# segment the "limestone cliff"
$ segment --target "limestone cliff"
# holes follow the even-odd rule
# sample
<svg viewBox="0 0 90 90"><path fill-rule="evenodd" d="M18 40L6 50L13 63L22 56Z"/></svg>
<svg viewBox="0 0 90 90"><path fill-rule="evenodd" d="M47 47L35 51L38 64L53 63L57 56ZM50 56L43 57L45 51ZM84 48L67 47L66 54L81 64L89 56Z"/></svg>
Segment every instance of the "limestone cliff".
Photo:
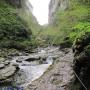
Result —
<svg viewBox="0 0 90 90"><path fill-rule="evenodd" d="M49 23L53 23L55 15L58 10L61 11L62 11L68 8L68 4L69 4L68 0L51 0L49 6Z"/></svg>
<svg viewBox="0 0 90 90"><path fill-rule="evenodd" d="M4 1L8 1L6 2L12 5L17 7L21 7L21 1L23 0L6 0Z"/></svg>
<svg viewBox="0 0 90 90"><path fill-rule="evenodd" d="M21 0L21 8L16 9L18 10L18 12L19 16L23 19L21 20L24 20L28 26L32 31L37 30L37 29L39 26L37 21L35 17L32 12L33 12L33 7L30 2L29 0Z"/></svg>

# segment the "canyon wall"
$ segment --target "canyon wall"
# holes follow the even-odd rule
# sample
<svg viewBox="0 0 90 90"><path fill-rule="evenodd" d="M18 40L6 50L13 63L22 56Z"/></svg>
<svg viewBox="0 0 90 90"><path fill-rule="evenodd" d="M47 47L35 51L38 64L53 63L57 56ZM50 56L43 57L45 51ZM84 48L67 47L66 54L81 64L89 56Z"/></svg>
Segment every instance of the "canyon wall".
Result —
<svg viewBox="0 0 90 90"><path fill-rule="evenodd" d="M4 0L11 5L15 6L17 8L23 8L27 9L32 12L33 10L33 8L29 0Z"/></svg>
<svg viewBox="0 0 90 90"><path fill-rule="evenodd" d="M87 89L88 90L90 90L90 61L89 63L90 59L90 41L89 43L90 39L90 0L51 0L49 6L49 22L50 24L53 28L55 32L58 30L58 33L54 36L57 37L56 42L57 44L58 40L61 42L59 42L62 49L62 46L67 47L69 45L73 46L74 58L73 69L75 73L74 74L76 77L76 73L84 84ZM80 85L80 80L76 78L73 78L73 80L70 85L71 85L71 89L68 90L85 90L81 84Z"/></svg>
<svg viewBox="0 0 90 90"><path fill-rule="evenodd" d="M55 16L55 14L59 11L57 10L62 11L68 8L69 3L68 0L51 0L49 6L49 22L50 24L53 23Z"/></svg>
<svg viewBox="0 0 90 90"><path fill-rule="evenodd" d="M22 0L6 0L4 1L8 1L6 2L12 5L17 7L21 7L21 4Z"/></svg>

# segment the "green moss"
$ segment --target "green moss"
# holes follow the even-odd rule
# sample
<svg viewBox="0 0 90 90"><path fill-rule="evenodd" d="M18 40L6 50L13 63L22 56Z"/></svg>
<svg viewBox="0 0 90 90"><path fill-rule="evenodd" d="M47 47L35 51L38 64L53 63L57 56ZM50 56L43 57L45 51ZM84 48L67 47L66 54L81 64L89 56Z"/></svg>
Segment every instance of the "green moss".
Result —
<svg viewBox="0 0 90 90"><path fill-rule="evenodd" d="M73 51L75 56L79 55L80 53L84 51L87 50L87 46L90 45L90 32L86 31L88 32L84 32L84 31L80 33L76 38L73 44ZM88 49L89 49L89 48L88 47ZM86 51L86 52L87 52L88 51ZM82 56L83 56L83 55L82 54Z"/></svg>
<svg viewBox="0 0 90 90"><path fill-rule="evenodd" d="M86 46L86 45L90 43L90 32L83 32L79 34L75 40L75 44L82 44Z"/></svg>
<svg viewBox="0 0 90 90"><path fill-rule="evenodd" d="M79 22L77 25L72 28L72 30L69 35L71 43L72 42L76 39L74 38L76 38L79 37L77 38L84 36L82 35L86 33L84 32L88 33L86 32L90 32L90 23L88 22Z"/></svg>

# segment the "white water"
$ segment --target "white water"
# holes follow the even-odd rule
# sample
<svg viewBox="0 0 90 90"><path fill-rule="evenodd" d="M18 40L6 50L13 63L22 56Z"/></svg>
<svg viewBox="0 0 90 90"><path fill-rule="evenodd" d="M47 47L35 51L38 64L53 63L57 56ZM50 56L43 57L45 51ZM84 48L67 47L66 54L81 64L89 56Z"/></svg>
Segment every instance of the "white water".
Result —
<svg viewBox="0 0 90 90"><path fill-rule="evenodd" d="M50 66L51 64L52 66L53 61L53 57L58 57L58 54L62 55L62 53L58 53L58 49L60 48L57 47L48 47L46 48L42 49L44 48L39 48L38 53L34 53L27 56L22 56L12 57L14 58L10 61L14 64L18 64L20 68L19 72L14 76L13 81L17 86L18 87L24 87L31 83L33 81L41 77L44 73ZM40 62L38 60L29 62L24 60L28 59L30 57L38 57L36 56L44 57L48 57L45 59L47 60L43 62L45 63L40 64ZM16 62L16 60L20 60L23 62ZM0 89L1 90L3 90L4 87L3 87L1 88ZM10 87L14 88L11 86L10 86ZM9 87L8 85L7 88Z"/></svg>
<svg viewBox="0 0 90 90"><path fill-rule="evenodd" d="M33 81L37 79L41 76L42 76L44 72L48 69L51 64L52 66L53 61L52 52L54 52L54 51L59 49L55 48L51 48L54 50L48 49L50 48L45 48L45 50L43 49L39 50L38 53L34 54L36 53L32 54L34 55L24 56L15 57L12 62L15 63L16 63L18 64L21 71L21 76L18 76L18 74L15 78L16 83L19 85L24 87L31 83ZM29 62L24 60L26 59L30 56L30 57L37 56L43 56L41 57L47 56L46 61L44 63L40 64L39 65L39 61L35 60L37 61L33 61ZM23 61L21 63L17 63L16 61L18 59ZM23 70L23 74L22 72Z"/></svg>
<svg viewBox="0 0 90 90"><path fill-rule="evenodd" d="M53 59L52 61L48 59L47 60L47 64L33 65L28 66L20 66L20 69L24 71L26 74L26 83L23 85L26 86L32 82L33 81L37 79L41 76L43 75L43 74L53 62ZM29 63L25 64L27 65Z"/></svg>

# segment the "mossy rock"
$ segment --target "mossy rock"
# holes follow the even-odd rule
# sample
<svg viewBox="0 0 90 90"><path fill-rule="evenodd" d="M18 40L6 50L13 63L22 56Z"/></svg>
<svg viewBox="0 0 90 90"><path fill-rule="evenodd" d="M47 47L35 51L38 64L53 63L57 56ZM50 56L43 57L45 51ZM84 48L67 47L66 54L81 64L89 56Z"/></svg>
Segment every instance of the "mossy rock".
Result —
<svg viewBox="0 0 90 90"><path fill-rule="evenodd" d="M73 47L73 52L76 54L81 52L85 49L83 48L86 47L89 43L90 45L90 32L83 32L78 36L77 37L74 42Z"/></svg>

